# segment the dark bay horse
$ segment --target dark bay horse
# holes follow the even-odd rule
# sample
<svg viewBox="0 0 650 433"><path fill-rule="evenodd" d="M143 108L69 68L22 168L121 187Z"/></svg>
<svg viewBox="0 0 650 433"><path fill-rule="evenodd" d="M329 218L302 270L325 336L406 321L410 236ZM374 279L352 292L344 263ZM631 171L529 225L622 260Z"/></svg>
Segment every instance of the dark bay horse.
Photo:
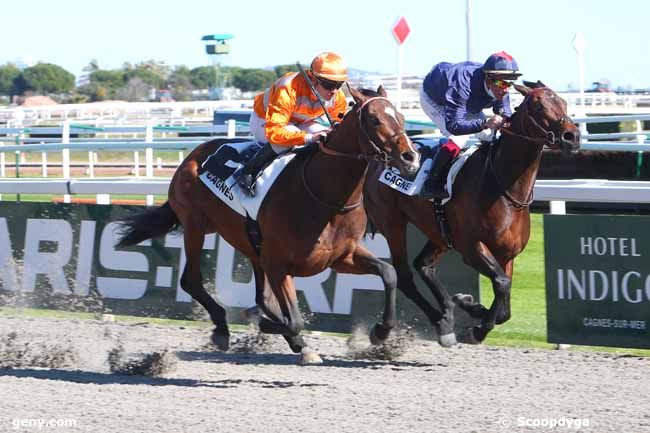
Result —
<svg viewBox="0 0 650 433"><path fill-rule="evenodd" d="M144 240L165 234L182 225L187 262L180 281L181 287L207 310L215 326L211 339L223 351L229 346L229 333L225 310L204 289L200 267L200 256L205 235L215 232L251 260L256 286L256 302L262 313L259 324L262 332L282 334L294 352L302 354L301 363L320 363L320 357L306 345L300 334L305 324L299 309L293 276L312 276L330 267L339 273L372 274L382 277L385 289L385 307L382 321L373 327L370 339L375 342L385 340L396 323L395 315L396 273L391 265L375 257L359 243L365 232L367 219L362 204L362 193L369 161L377 159L396 168L406 175L411 175L419 168L419 157L381 86L377 92L350 89L355 105L317 150L300 154L289 164L268 193L259 211L258 221L263 239L259 254L248 238L245 219L212 194L198 177L201 165L218 147L222 141L213 140L202 144L192 151L177 169L171 181L167 202L159 207L149 209L122 221L122 236L117 246L134 245Z"/></svg>
<svg viewBox="0 0 650 433"><path fill-rule="evenodd" d="M568 152L578 150L580 139L579 130L567 115L565 101L540 81L530 87L515 85L516 89L526 97L511 118L509 126L501 129L502 136L492 145L484 145L469 158L457 177L453 187L453 197L444 207L454 248L462 255L464 262L491 280L495 297L489 309L477 303L468 295L457 295L452 298L436 276L435 268L438 258L449 249L439 230L432 203L416 196L407 196L381 183L378 179L383 167L379 165L371 166L365 188L365 203L369 218L387 239L398 278L398 287L423 310L437 332L440 344L447 347L455 344L453 309L457 305L482 322L473 328L470 337L474 342L481 342L495 325L506 322L510 317L510 297L514 258L523 251L529 239L530 229L529 206L544 146ZM411 221L429 240L414 261L414 267L433 293L439 307L432 305L416 288L408 264L406 240L406 226Z"/></svg>

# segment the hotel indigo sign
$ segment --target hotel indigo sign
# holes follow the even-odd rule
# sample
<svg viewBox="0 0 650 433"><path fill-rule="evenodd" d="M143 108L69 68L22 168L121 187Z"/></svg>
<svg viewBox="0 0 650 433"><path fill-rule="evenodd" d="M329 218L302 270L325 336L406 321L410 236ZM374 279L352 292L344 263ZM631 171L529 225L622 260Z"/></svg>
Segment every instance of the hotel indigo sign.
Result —
<svg viewBox="0 0 650 433"><path fill-rule="evenodd" d="M581 215L545 215L544 222L548 342L638 348L650 348L650 230L650 218L637 216Z"/></svg>

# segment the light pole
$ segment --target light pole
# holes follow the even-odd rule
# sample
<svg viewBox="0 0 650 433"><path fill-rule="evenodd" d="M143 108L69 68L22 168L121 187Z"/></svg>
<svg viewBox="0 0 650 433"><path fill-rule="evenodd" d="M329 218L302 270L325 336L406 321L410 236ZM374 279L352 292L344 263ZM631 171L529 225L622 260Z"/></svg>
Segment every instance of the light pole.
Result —
<svg viewBox="0 0 650 433"><path fill-rule="evenodd" d="M573 46L575 50L577 55L578 69L578 77L579 89L581 104L584 108L585 103L584 98L585 87L584 68L584 50L586 45L584 35L580 32L575 34L573 41Z"/></svg>
<svg viewBox="0 0 650 433"><path fill-rule="evenodd" d="M206 44L205 48L206 52L211 58L215 76L215 84L213 88L213 94L216 99L224 99L224 88L226 85L226 80L222 79L219 69L220 65L220 58L222 58L230 53L230 46L227 41L233 38L233 35L229 34L212 34L203 36L202 39Z"/></svg>
<svg viewBox="0 0 650 433"><path fill-rule="evenodd" d="M471 60L471 0L466 0L466 60L469 61Z"/></svg>

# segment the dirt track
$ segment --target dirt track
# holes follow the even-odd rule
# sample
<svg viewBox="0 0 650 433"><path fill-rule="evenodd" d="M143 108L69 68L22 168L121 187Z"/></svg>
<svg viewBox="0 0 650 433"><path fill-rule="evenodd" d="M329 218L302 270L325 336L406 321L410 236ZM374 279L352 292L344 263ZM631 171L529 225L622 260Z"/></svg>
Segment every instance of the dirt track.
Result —
<svg viewBox="0 0 650 433"><path fill-rule="evenodd" d="M0 365L14 364L19 367L0 369L0 432L18 431L135 433L140 432L452 432L545 431L650 432L650 359L596 353L534 350L462 345L452 349L444 349L431 342L405 339L406 353L392 361L373 359L351 351L344 338L317 336L306 337L324 358L324 365L304 367L295 364L298 356L291 354L281 338L258 339L254 333L234 333L232 352L218 353L207 348L208 329L118 324L110 322L0 317ZM178 358L161 377L117 375L109 370L108 352L121 344L127 353L168 350ZM77 427L14 427L13 423L27 419L75 419ZM531 424L561 423L558 428L517 426L526 421ZM510 420L513 424L507 429L499 425Z"/></svg>

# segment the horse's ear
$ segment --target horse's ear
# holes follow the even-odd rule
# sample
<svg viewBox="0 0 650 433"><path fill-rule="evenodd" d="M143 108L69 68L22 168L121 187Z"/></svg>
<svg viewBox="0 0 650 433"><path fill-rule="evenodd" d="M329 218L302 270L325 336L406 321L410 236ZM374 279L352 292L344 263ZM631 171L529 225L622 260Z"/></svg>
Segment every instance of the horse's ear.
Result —
<svg viewBox="0 0 650 433"><path fill-rule="evenodd" d="M520 85L515 83L513 85L517 91L523 95L523 96L527 96L531 90L530 88L524 85Z"/></svg>
<svg viewBox="0 0 650 433"><path fill-rule="evenodd" d="M529 81L523 80L523 84L528 87L531 88L535 89L536 88L543 88L547 87L544 83L539 80L536 82Z"/></svg>
<svg viewBox="0 0 650 433"><path fill-rule="evenodd" d="M386 98L387 96L387 94L383 86L384 85L380 85L377 89L377 93L382 97Z"/></svg>
<svg viewBox="0 0 650 433"><path fill-rule="evenodd" d="M350 85L349 90L349 91L354 100L357 104L360 104L366 99L364 95L357 89L351 86Z"/></svg>

